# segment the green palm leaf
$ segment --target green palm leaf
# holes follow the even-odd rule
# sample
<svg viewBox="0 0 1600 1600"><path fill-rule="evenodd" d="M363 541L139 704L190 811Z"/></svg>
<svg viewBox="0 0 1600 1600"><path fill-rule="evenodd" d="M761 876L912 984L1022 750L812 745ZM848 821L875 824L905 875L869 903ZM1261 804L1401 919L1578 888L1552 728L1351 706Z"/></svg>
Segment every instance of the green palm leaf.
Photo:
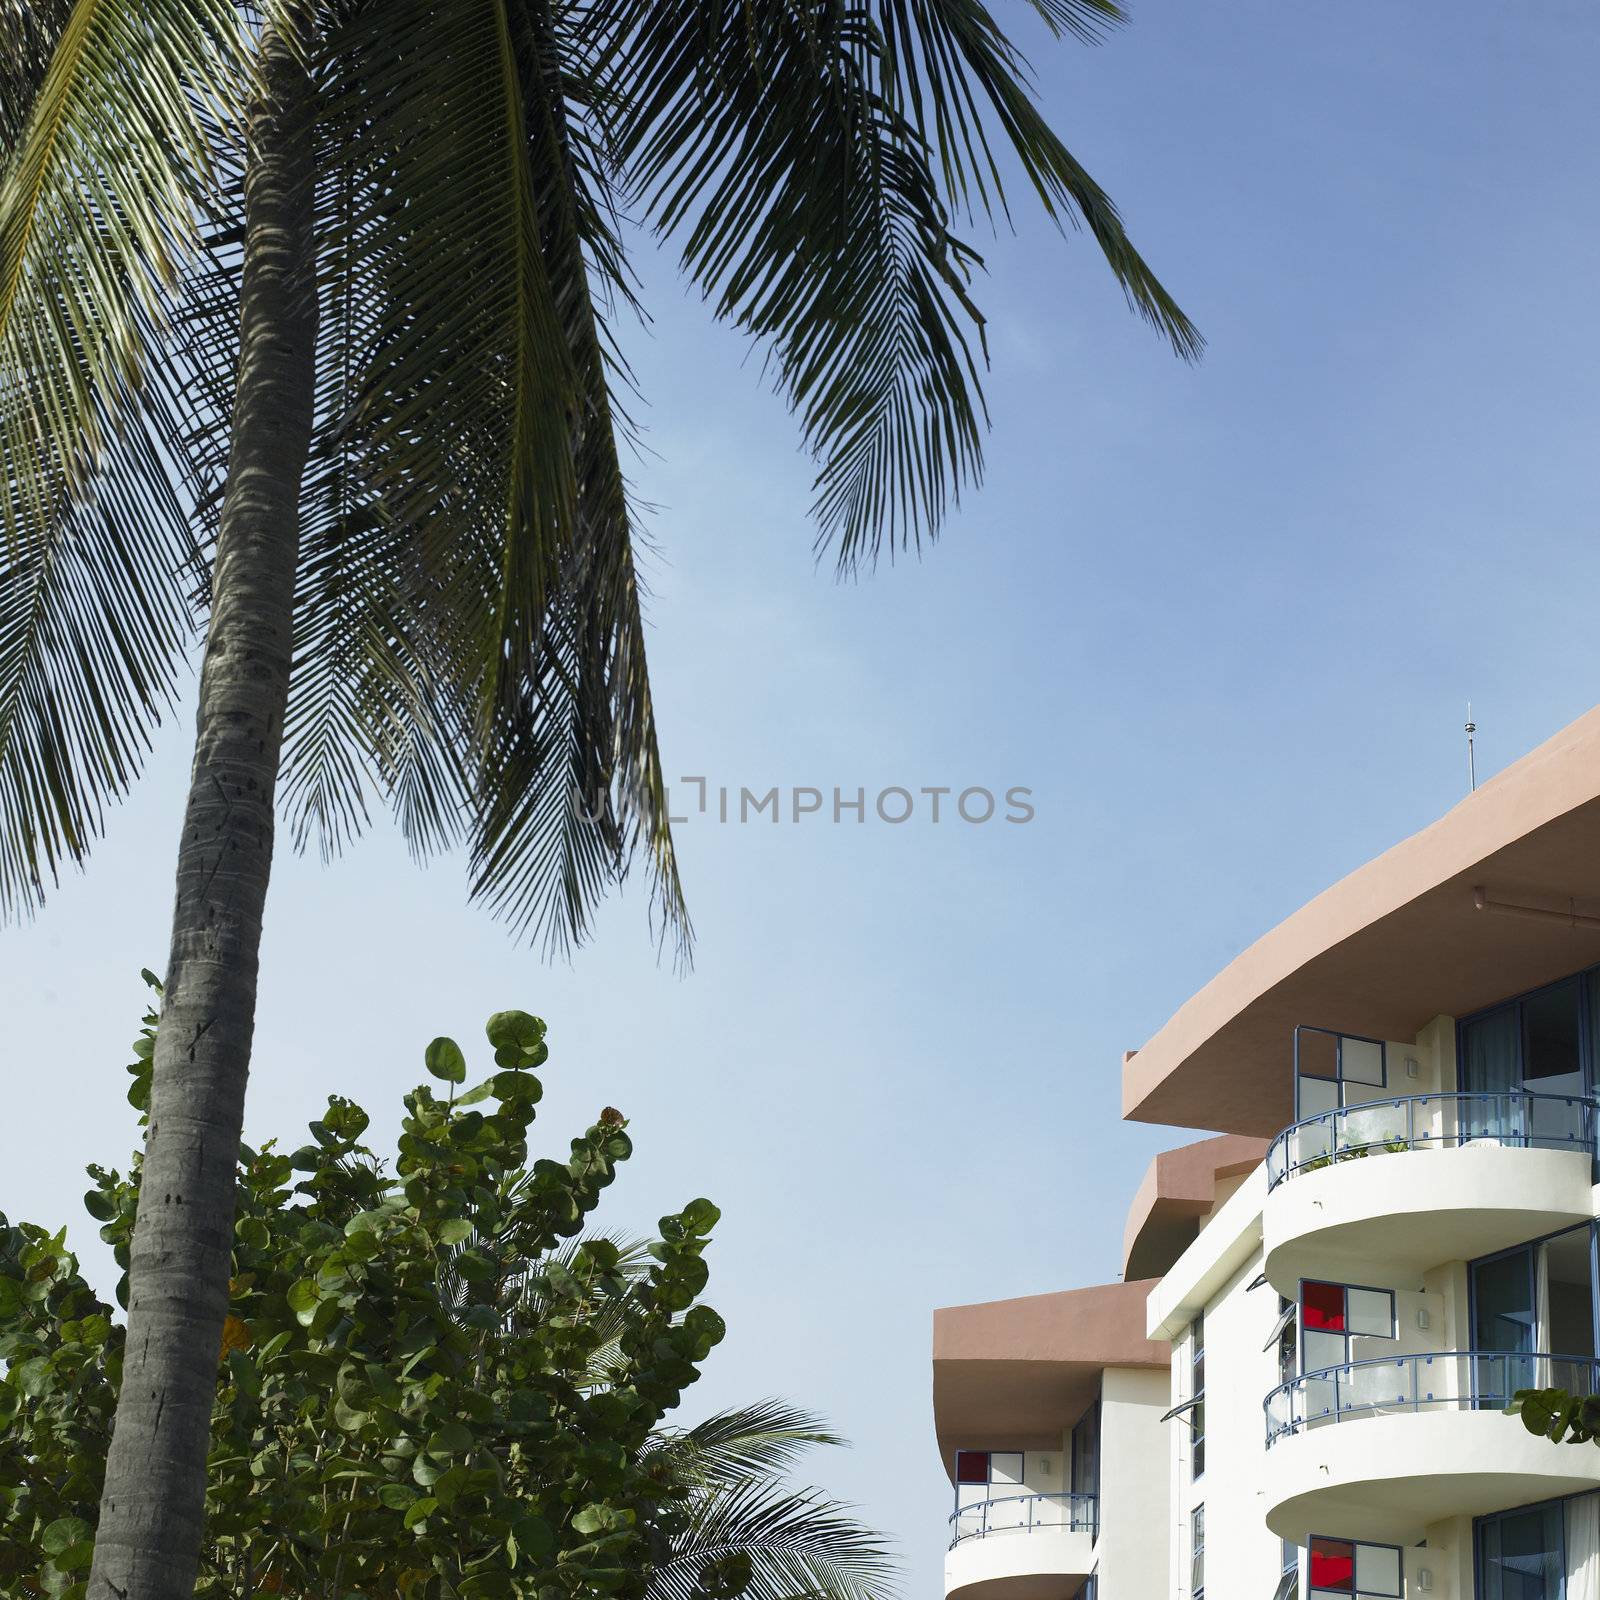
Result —
<svg viewBox="0 0 1600 1600"><path fill-rule="evenodd" d="M935 534L963 487L981 477L984 412L972 334L981 342L983 321L968 292L979 258L950 228L951 211L1004 207L995 143L1019 161L1051 213L1085 221L1133 304L1187 356L1199 340L1126 237L1115 209L1050 130L1026 90L1020 58L983 5L973 0L886 0L879 5L753 7L730 0L673 0L639 7L601 8L617 25L607 45L631 191L662 233L680 239L683 265L719 315L769 348L777 384L797 413L818 469L815 513L845 568ZM1116 7L1086 0L1043 0L1035 7L1055 26L1082 34L1118 16Z"/></svg>
<svg viewBox="0 0 1600 1600"><path fill-rule="evenodd" d="M36 902L63 862L80 860L102 824L104 803L128 789L170 695L193 622L189 597L198 556L190 522L197 479L173 484L172 467L203 458L220 422L194 383L196 350L183 351L172 335L187 280L213 271L201 229L234 166L218 131L236 125L250 78L243 38L229 0L80 0L37 7L9 4L0 15L0 41L8 46L0 83L0 453L7 474L0 502L0 907L13 913Z"/></svg>
<svg viewBox="0 0 1600 1600"><path fill-rule="evenodd" d="M830 1430L824 1420L779 1398L770 1398L716 1413L688 1429L662 1433L653 1438L650 1448L664 1456L671 1470L686 1481L709 1485L739 1477L783 1475L812 1446L842 1446L846 1442Z"/></svg>
<svg viewBox="0 0 1600 1600"><path fill-rule="evenodd" d="M642 845L664 926L686 951L688 928L669 830L646 661L632 516L617 449L628 428L613 395L618 375L603 314L629 295L607 184L588 113L593 80L560 15L503 0L346 4L329 34L322 213L325 349L317 471L313 472L299 618L302 632L286 759L287 792L297 837L332 852L364 824L369 793L393 803L412 846L422 854L466 837L472 848L473 891L516 928L561 951L583 938L594 905Z"/></svg>
<svg viewBox="0 0 1600 1600"><path fill-rule="evenodd" d="M794 1492L759 1478L731 1481L692 1502L692 1525L651 1578L648 1600L700 1600L716 1591L715 1576L719 1570L738 1570L748 1563L747 1600L881 1600L894 1592L894 1565L883 1539L856 1521L847 1506L811 1491Z"/></svg>

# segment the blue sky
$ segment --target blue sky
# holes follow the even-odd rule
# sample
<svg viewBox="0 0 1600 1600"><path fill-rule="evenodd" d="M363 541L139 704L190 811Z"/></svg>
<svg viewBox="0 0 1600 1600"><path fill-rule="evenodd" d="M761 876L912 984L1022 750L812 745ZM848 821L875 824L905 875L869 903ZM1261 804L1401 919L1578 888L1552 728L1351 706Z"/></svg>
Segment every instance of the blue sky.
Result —
<svg viewBox="0 0 1600 1600"><path fill-rule="evenodd" d="M844 587L811 560L807 465L754 360L644 255L653 330L633 340L653 451L636 476L653 515L653 667L668 770L738 787L1029 786L1037 814L1029 825L688 822L679 832L700 952L687 980L657 964L637 891L607 906L593 944L568 967L548 968L465 904L457 863L416 871L382 829L333 870L285 857L270 900L249 1133L293 1137L334 1089L366 1102L385 1135L434 1033L478 1042L487 1012L515 1004L547 1016L553 1045L541 1126L556 1148L606 1102L629 1114L639 1151L608 1198L606 1222L639 1229L698 1192L723 1205L710 1294L732 1329L690 1409L778 1392L824 1410L856 1444L813 1472L901 1541L910 1595L937 1585L949 1493L935 1458L928 1401L929 1316L934 1305L1055 1289L1115 1276L1124 1211L1149 1156L1183 1134L1119 1123L1119 1058L1249 941L1331 881L1454 803L1464 789L1463 701L1476 704L1481 774L1526 752L1597 698L1595 446L1600 407L1594 80L1600 17L1584 3L1198 7L1153 0L1103 49L1051 44L1018 3L999 2L1034 57L1044 101L1075 152L1118 199L1141 246L1211 341L1203 364L1185 369L1134 319L1083 236L1060 238L1019 203L1017 234L982 240L994 362L989 476L930 554ZM84 1162L123 1160L133 1136L121 1069L143 999L138 967L162 963L190 715L187 704L93 862L30 927L1 930L12 1057L0 1209L73 1229L109 1289L99 1248L78 1207Z"/></svg>

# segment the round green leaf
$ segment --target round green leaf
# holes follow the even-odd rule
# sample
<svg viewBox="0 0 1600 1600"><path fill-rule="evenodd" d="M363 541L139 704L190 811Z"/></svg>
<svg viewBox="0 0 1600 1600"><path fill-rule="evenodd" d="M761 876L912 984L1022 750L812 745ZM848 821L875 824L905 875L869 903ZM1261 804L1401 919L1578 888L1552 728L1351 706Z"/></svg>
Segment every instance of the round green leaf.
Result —
<svg viewBox="0 0 1600 1600"><path fill-rule="evenodd" d="M403 1526L408 1530L414 1529L438 1508L438 1501L430 1496L424 1496L413 1501L407 1509L403 1519Z"/></svg>
<svg viewBox="0 0 1600 1600"><path fill-rule="evenodd" d="M71 1547L89 1538L92 1531L88 1523L81 1518L68 1516L54 1521L45 1528L40 1537L41 1546L47 1555L54 1558L60 1555Z"/></svg>
<svg viewBox="0 0 1600 1600"><path fill-rule="evenodd" d="M289 1289L286 1297L289 1307L302 1325L309 1327L320 1299L314 1279L303 1278L296 1281Z"/></svg>
<svg viewBox="0 0 1600 1600"><path fill-rule="evenodd" d="M451 1421L436 1430L427 1442L426 1449L431 1456L445 1458L466 1454L472 1448L474 1441L472 1431L459 1421Z"/></svg>
<svg viewBox="0 0 1600 1600"><path fill-rule="evenodd" d="M425 1051L425 1063L428 1071L435 1077L451 1083L462 1083L466 1076L466 1062L460 1047L449 1037L438 1037L431 1042Z"/></svg>

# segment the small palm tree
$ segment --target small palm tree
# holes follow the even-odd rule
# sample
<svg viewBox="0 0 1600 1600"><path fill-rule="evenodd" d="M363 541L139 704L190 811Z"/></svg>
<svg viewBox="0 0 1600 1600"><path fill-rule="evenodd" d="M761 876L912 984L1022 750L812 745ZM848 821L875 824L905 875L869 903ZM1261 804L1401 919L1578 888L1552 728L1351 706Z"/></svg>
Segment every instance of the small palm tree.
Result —
<svg viewBox="0 0 1600 1600"><path fill-rule="evenodd" d="M894 1592L893 1567L882 1539L857 1521L848 1506L787 1484L788 1474L806 1447L844 1443L818 1417L771 1399L715 1414L688 1430L657 1433L647 1450L686 1491L690 1525L652 1575L647 1600L708 1600L722 1584L744 1583L745 1600L884 1600Z"/></svg>
<svg viewBox="0 0 1600 1600"><path fill-rule="evenodd" d="M206 1430L226 1298L231 1175L242 1119L279 790L295 840L334 854L385 804L419 854L464 844L476 894L513 925L563 949L584 936L596 898L642 853L663 928L685 946L689 930L666 818L623 460L630 382L618 338L633 301L624 214L668 239L715 315L757 342L815 460L818 534L848 567L931 536L982 466L981 321L970 294L977 257L958 227L1005 206L1001 152L1055 218L1084 223L1133 306L1187 357L1199 339L1128 239L1115 209L1040 115L1017 50L984 4L947 0L260 0L0 0L0 903L25 911L88 846L137 773L196 628L203 627L194 763L185 807L141 1211L132 1251L128 1354L90 1588L95 1600L180 1600L191 1592L200 1543ZM1030 0L1049 29L1089 37L1121 16L1115 0Z"/></svg>

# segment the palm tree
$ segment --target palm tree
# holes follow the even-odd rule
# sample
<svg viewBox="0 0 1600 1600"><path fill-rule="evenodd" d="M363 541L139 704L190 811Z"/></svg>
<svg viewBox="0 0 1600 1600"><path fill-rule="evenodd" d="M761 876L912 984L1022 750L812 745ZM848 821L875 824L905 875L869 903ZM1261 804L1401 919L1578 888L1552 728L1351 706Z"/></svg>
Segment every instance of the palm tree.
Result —
<svg viewBox="0 0 1600 1600"><path fill-rule="evenodd" d="M689 1429L657 1432L646 1450L687 1493L688 1526L652 1573L647 1600L703 1600L716 1594L716 1578L746 1581L744 1600L885 1600L892 1591L893 1568L881 1539L855 1519L850 1508L808 1489L794 1489L786 1483L788 1471L808 1446L843 1444L818 1417L771 1399L712 1415Z"/></svg>
<svg viewBox="0 0 1600 1600"><path fill-rule="evenodd" d="M1199 338L1128 240L1115 209L1038 113L1016 47L975 0L262 0L0 0L0 519L0 902L26 912L87 848L137 773L198 623L206 629L129 1312L128 1356L89 1593L168 1600L190 1593L199 1548L205 1437L225 1306L232 1164L240 1133L278 789L296 842L336 853L384 803L419 854L465 844L475 893L514 927L561 949L581 939L602 891L642 854L663 933L686 949L689 930L664 807L623 460L630 388L618 328L634 301L623 215L667 238L715 314L759 343L817 465L818 534L846 568L931 536L982 466L981 320L970 294L977 257L956 226L1006 207L1002 151L1053 216L1086 224L1133 307L1187 357ZM1052 31L1089 37L1120 18L1116 0L1030 0Z"/></svg>

